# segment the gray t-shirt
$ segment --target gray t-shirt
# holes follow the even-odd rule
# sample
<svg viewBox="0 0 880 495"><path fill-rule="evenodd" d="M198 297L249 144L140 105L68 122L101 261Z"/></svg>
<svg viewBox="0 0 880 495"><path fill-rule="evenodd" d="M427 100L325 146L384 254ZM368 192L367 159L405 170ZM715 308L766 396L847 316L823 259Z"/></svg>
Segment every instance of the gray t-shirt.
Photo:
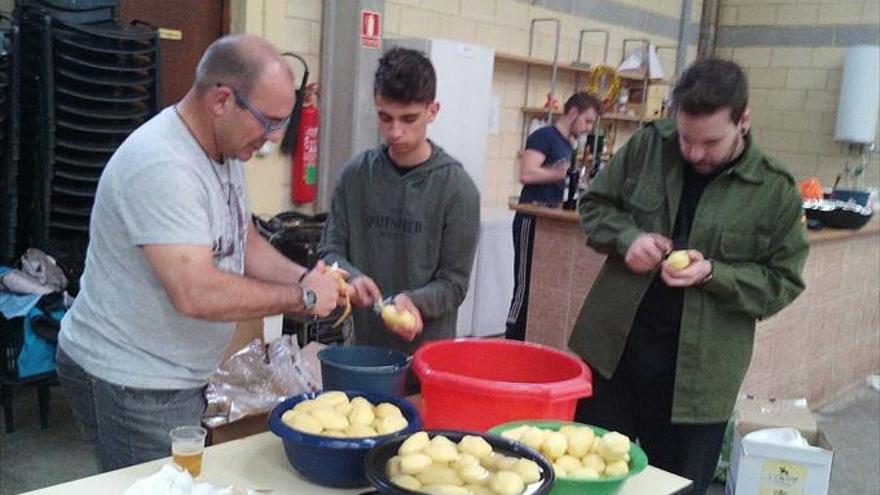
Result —
<svg viewBox="0 0 880 495"><path fill-rule="evenodd" d="M207 245L212 247L215 267L240 275L244 270L244 252L249 214L243 170L239 161L216 164L204 152L173 108L169 107L131 134L109 161L100 179L90 225L90 238L80 293L63 320L59 347L89 373L108 382L137 388L178 389L202 386L217 367L234 331L234 323L203 321L182 316L174 307L144 255L141 246L151 244Z"/></svg>

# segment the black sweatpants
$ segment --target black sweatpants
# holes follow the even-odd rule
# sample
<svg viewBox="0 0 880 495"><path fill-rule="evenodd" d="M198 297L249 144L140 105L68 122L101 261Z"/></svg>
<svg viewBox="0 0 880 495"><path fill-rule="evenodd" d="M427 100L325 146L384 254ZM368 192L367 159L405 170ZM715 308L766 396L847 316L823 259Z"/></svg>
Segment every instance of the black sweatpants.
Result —
<svg viewBox="0 0 880 495"><path fill-rule="evenodd" d="M611 381L607 380L597 373L593 373L593 397L579 401L576 413L576 421L620 432L639 442L651 465L693 480L694 485L689 494L704 495L714 475L727 423L691 424L674 424L670 422L674 381L674 373L650 377L640 376L637 370L632 370L625 353Z"/></svg>
<svg viewBox="0 0 880 495"><path fill-rule="evenodd" d="M514 289L506 325L506 338L521 341L525 340L532 260L532 255L535 233L535 216L516 213L513 223L514 265Z"/></svg>

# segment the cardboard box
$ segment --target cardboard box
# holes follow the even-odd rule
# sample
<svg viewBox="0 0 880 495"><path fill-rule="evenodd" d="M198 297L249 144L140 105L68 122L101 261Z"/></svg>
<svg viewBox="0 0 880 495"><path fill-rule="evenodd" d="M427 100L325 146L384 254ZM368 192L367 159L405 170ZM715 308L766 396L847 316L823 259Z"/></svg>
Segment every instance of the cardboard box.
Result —
<svg viewBox="0 0 880 495"><path fill-rule="evenodd" d="M268 431L268 413L261 414L246 416L236 421L216 426L202 425L207 429L208 433L206 441L207 445L214 445L233 440Z"/></svg>
<svg viewBox="0 0 880 495"><path fill-rule="evenodd" d="M726 495L826 495L828 491L833 453L832 447L819 428L812 414L806 406L805 400L756 399L748 396L738 404L731 453L731 461L726 487ZM748 437L749 433L770 428L795 428L811 446L805 447L770 444Z"/></svg>

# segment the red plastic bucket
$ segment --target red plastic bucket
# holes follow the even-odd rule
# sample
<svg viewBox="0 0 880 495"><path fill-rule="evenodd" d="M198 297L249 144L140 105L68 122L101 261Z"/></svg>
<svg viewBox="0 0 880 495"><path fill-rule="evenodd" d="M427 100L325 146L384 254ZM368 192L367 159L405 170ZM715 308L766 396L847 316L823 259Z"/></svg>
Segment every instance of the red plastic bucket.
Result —
<svg viewBox="0 0 880 495"><path fill-rule="evenodd" d="M571 354L537 344L499 339L458 339L431 342L423 346L415 353L412 367L420 380L423 405L422 418L426 429L458 429L483 431L504 422L526 419L553 419L569 421L573 419L577 400L592 395L591 373L583 361Z"/></svg>

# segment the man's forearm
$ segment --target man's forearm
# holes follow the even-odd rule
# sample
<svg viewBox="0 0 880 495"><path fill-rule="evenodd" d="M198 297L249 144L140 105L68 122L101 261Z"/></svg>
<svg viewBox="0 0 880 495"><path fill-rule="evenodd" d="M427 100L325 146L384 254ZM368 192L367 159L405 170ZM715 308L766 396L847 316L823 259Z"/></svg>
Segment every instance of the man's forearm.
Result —
<svg viewBox="0 0 880 495"><path fill-rule="evenodd" d="M235 321L262 317L266 315L285 313L302 313L305 308L299 286L294 284L280 284L262 281L246 276L239 276L218 270L205 275L201 283L182 299L185 303L177 309L187 316L200 319L219 321Z"/></svg>
<svg viewBox="0 0 880 495"><path fill-rule="evenodd" d="M290 260L282 254L267 241L251 226L248 235L248 240L245 261L245 274L249 277L262 281L288 285L297 282L307 269Z"/></svg>

